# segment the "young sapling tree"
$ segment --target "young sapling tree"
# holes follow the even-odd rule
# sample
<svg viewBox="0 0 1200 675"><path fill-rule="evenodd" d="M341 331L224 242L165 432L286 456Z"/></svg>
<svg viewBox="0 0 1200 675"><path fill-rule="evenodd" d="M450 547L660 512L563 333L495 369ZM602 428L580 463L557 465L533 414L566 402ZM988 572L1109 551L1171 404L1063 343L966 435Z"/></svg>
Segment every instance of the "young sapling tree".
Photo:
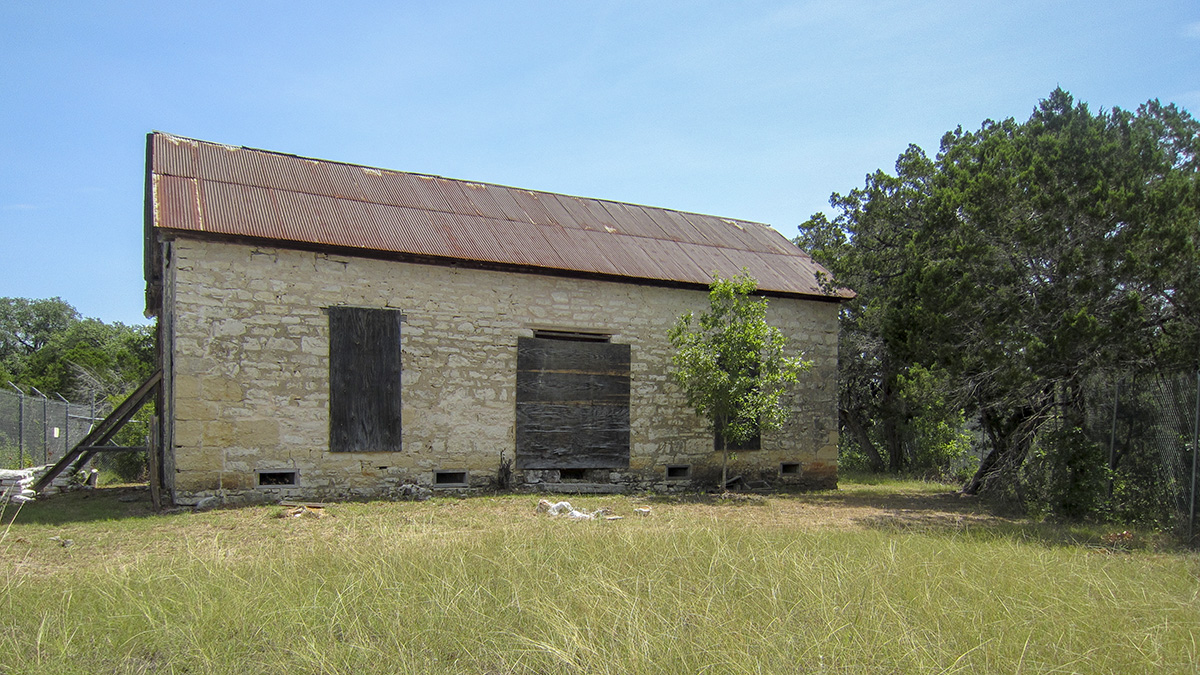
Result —
<svg viewBox="0 0 1200 675"><path fill-rule="evenodd" d="M745 268L742 273L724 280L715 272L709 292L709 309L698 317L689 312L681 316L669 333L669 339L675 349L673 377L682 389L688 402L707 423L720 440L722 456L722 491L727 487L730 444L744 443L762 431L780 428L790 413L782 400L788 384L795 383L812 364L800 355L788 355L786 336L766 322L767 298L754 296L758 284Z"/></svg>

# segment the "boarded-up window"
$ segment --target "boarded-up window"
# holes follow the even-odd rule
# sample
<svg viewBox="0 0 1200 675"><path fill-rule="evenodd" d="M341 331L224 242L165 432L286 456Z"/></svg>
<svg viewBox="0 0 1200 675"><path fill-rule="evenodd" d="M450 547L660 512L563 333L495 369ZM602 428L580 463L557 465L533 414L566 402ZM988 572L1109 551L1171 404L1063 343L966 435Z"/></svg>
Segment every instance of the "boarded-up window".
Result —
<svg viewBox="0 0 1200 675"><path fill-rule="evenodd" d="M516 411L516 469L559 469L628 468L630 452L630 346L585 340L518 338Z"/></svg>
<svg viewBox="0 0 1200 675"><path fill-rule="evenodd" d="M400 332L403 315L395 310L331 307L329 311L330 337L330 450L334 452L366 452L397 451L401 449L401 347Z"/></svg>
<svg viewBox="0 0 1200 675"><path fill-rule="evenodd" d="M745 441L740 443L736 442L729 442L726 450L733 451L748 451L761 449L761 437L760 433L756 433ZM714 450L720 451L721 447L721 438L719 428L714 434Z"/></svg>

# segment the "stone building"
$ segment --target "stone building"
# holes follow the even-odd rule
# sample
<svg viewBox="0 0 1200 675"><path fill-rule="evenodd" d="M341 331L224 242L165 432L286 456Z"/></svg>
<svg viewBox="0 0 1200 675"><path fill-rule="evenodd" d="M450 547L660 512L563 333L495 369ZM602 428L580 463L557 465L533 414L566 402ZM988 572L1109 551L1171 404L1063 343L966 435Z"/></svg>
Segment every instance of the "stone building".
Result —
<svg viewBox="0 0 1200 675"><path fill-rule="evenodd" d="M148 138L145 255L147 314L158 318L162 373L158 468L164 493L183 505L214 495L231 500L286 498L320 500L395 496L408 484L450 489L502 486L579 490L716 486L721 460L705 422L690 410L670 377L669 328L685 310L704 311L710 277L749 270L770 300L769 319L815 364L787 399L794 412L788 424L735 455L732 472L777 486L831 487L836 484L837 319L840 297L821 290L818 265L780 234L759 223L364 167L151 133Z"/></svg>

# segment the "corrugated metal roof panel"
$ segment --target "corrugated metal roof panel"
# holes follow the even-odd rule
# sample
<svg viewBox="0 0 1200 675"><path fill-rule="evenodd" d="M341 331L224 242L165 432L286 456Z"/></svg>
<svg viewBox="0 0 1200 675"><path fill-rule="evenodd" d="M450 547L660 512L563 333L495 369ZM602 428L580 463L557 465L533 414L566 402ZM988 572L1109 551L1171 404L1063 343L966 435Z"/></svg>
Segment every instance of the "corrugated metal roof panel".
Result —
<svg viewBox="0 0 1200 675"><path fill-rule="evenodd" d="M689 263L689 259L683 252L678 242L664 239L656 239L641 237L637 242L641 249L655 265L654 278L678 280L685 280L694 274Z"/></svg>
<svg viewBox="0 0 1200 675"><path fill-rule="evenodd" d="M213 166L212 161L219 161L223 166L224 170L219 178L215 177L205 177L210 180L218 180L222 182L255 187L274 187L269 180L270 176L260 169L262 153L249 152L241 149L225 149L226 155L217 160L210 159L209 167Z"/></svg>
<svg viewBox="0 0 1200 675"><path fill-rule="evenodd" d="M281 211L282 230L289 233L289 238L305 242L335 245L353 245L353 234L337 209L337 202L319 195L281 191L275 192Z"/></svg>
<svg viewBox="0 0 1200 675"><path fill-rule="evenodd" d="M798 250L789 240L776 230L759 223L743 221L736 221L742 224L742 232L752 239L754 243L753 249L758 251L785 254Z"/></svg>
<svg viewBox="0 0 1200 675"><path fill-rule="evenodd" d="M278 225L268 189L233 185L217 181L206 180L199 181L204 231L216 233L268 237L278 232Z"/></svg>
<svg viewBox="0 0 1200 675"><path fill-rule="evenodd" d="M404 207L397 207L397 215L403 223L402 228L405 235L416 242L414 246L404 249L405 252L444 257L453 257L455 253L452 247L452 241L443 233L444 227L440 228L442 220L431 216L437 215L421 210Z"/></svg>
<svg viewBox="0 0 1200 675"><path fill-rule="evenodd" d="M697 278L701 279L700 283L707 283L711 281L714 272L720 273L723 277L727 277L740 271L722 252L720 248L711 246L680 243L680 248L692 263L696 276L686 281L697 281Z"/></svg>
<svg viewBox="0 0 1200 675"><path fill-rule="evenodd" d="M498 186L488 185L486 187L488 192L493 198L502 211L505 219L515 222L531 223L530 219L511 194L511 189Z"/></svg>
<svg viewBox="0 0 1200 675"><path fill-rule="evenodd" d="M382 250L389 250L383 246L383 239L381 235L381 223L377 222L374 212L370 210L365 202L350 200L337 200L338 210L341 218L347 223L349 231L349 240L353 246Z"/></svg>
<svg viewBox="0 0 1200 675"><path fill-rule="evenodd" d="M482 217L487 218L503 219L505 217L502 209L485 185L479 183L463 182L461 186L464 194L471 206L472 212Z"/></svg>
<svg viewBox="0 0 1200 675"><path fill-rule="evenodd" d="M774 255L755 251L749 251L726 249L720 252L730 261L732 274L746 270L754 277L760 287L771 288L787 281L786 276L773 262Z"/></svg>
<svg viewBox="0 0 1200 675"><path fill-rule="evenodd" d="M647 279L663 278L655 275L657 264L640 246L639 237L586 230L587 234L603 258L613 265L622 276Z"/></svg>
<svg viewBox="0 0 1200 675"><path fill-rule="evenodd" d="M608 275L620 275L618 268L606 259L589 231L584 229L547 226L541 228L541 232L551 250L557 254L564 270L575 270Z"/></svg>
<svg viewBox="0 0 1200 675"><path fill-rule="evenodd" d="M511 189L510 193L522 210L529 221L538 225L557 225L556 221L542 201L542 194L527 190Z"/></svg>
<svg viewBox="0 0 1200 675"><path fill-rule="evenodd" d="M750 268L763 290L822 296L817 280L821 268L779 233L760 224L604 200L590 199L344 164L154 134L149 139L155 226L397 253L410 255L662 281L707 284L714 271L728 276Z"/></svg>
<svg viewBox="0 0 1200 675"><path fill-rule="evenodd" d="M306 159L289 162L292 175L298 186L298 190L313 195L332 196L335 192L334 186L330 177L327 163Z"/></svg>
<svg viewBox="0 0 1200 675"><path fill-rule="evenodd" d="M469 199L460 186L458 181L454 181L442 178L435 178L432 182L431 186L447 204L449 212L462 215L477 215Z"/></svg>
<svg viewBox="0 0 1200 675"><path fill-rule="evenodd" d="M175 229L201 231L200 216L198 208L199 200L195 179L163 175L153 177L155 219L159 222L171 223Z"/></svg>
<svg viewBox="0 0 1200 675"><path fill-rule="evenodd" d="M558 201L568 213L573 221L581 228L589 230L613 233L620 231L608 212L594 200L585 199L571 196L559 195Z"/></svg>
<svg viewBox="0 0 1200 675"><path fill-rule="evenodd" d="M206 143L200 143L196 149L195 164L197 177L203 179L229 183L233 182L230 159L230 155L237 150L233 147Z"/></svg>
<svg viewBox="0 0 1200 675"><path fill-rule="evenodd" d="M376 204L397 205L397 201L393 196L384 171L363 167L358 167L353 176L357 184L358 191L363 201Z"/></svg>
<svg viewBox="0 0 1200 675"><path fill-rule="evenodd" d="M501 244L502 256L493 261L498 262L510 261L518 264L553 269L567 269L559 255L552 247L543 233L546 228L529 224L497 219L487 219L485 224Z"/></svg>
<svg viewBox="0 0 1200 675"><path fill-rule="evenodd" d="M684 213L683 216L699 230L705 233L707 239L716 241L716 245L727 248L753 249L753 238L745 234L741 223L711 216L699 214Z"/></svg>
<svg viewBox="0 0 1200 675"><path fill-rule="evenodd" d="M254 158L253 172L255 176L253 185L291 191L302 191L302 186L294 177L291 168L295 158L269 153L249 151L243 151L242 156Z"/></svg>
<svg viewBox="0 0 1200 675"><path fill-rule="evenodd" d="M714 245L718 242L711 242L686 218L678 212L666 209L645 209L647 215L653 219L665 232L669 233L671 239L677 242Z"/></svg>
<svg viewBox="0 0 1200 675"><path fill-rule="evenodd" d="M676 212L672 216L685 220L700 236L702 241L696 242L711 246L729 245L733 235L726 231L729 228L717 227L716 219L700 218L692 218L692 214Z"/></svg>
<svg viewBox="0 0 1200 675"><path fill-rule="evenodd" d="M394 250L402 252L442 257L451 257L453 253L448 243L436 230L435 224L428 216L427 212L406 207L386 207L387 211L380 214L392 225L389 229L389 239L393 238L403 243Z"/></svg>
<svg viewBox="0 0 1200 675"><path fill-rule="evenodd" d="M625 205L620 203L608 201L601 201L596 203L605 210L613 221L619 224L618 228L624 233L640 237L659 239L673 239L650 218L644 214L644 208L633 205Z"/></svg>
<svg viewBox="0 0 1200 675"><path fill-rule="evenodd" d="M352 200L360 200L364 198L358 186L355 174L359 170L355 167L339 163L324 163L328 182L332 189L328 196Z"/></svg>
<svg viewBox="0 0 1200 675"><path fill-rule="evenodd" d="M420 191L416 183L417 177L412 175L389 172L383 172L381 178L381 186L387 195L386 203L397 206L421 210L425 209L419 196Z"/></svg>
<svg viewBox="0 0 1200 675"><path fill-rule="evenodd" d="M410 251L415 250L415 238L411 236L411 232L402 226L403 220L400 208L388 205L373 204L364 202L357 205L365 213L360 217L375 224L370 235L373 249L380 251Z"/></svg>
<svg viewBox="0 0 1200 675"><path fill-rule="evenodd" d="M339 214L346 224L347 228L347 242L356 247L368 249L385 250L381 230L372 213L365 202L352 200L338 200Z"/></svg>
<svg viewBox="0 0 1200 675"><path fill-rule="evenodd" d="M415 174L396 173L389 175L389 182L393 185L403 201L402 205L425 210L446 213L450 211L450 206L448 202L438 191L433 183L434 177Z"/></svg>
<svg viewBox="0 0 1200 675"><path fill-rule="evenodd" d="M433 216L439 232L445 236L453 257L465 260L487 262L495 262L504 259L502 248L495 235L486 225L478 220L478 216L468 216L438 213Z"/></svg>
<svg viewBox="0 0 1200 675"><path fill-rule="evenodd" d="M192 178L196 177L195 168L195 156L199 142L192 140L179 138L161 134L156 134L152 138L151 162L154 173L182 177Z"/></svg>
<svg viewBox="0 0 1200 675"><path fill-rule="evenodd" d="M565 199L571 198L549 193L541 193L541 203L551 217L553 222L565 228L574 229L586 229L583 225L576 221L564 203Z"/></svg>

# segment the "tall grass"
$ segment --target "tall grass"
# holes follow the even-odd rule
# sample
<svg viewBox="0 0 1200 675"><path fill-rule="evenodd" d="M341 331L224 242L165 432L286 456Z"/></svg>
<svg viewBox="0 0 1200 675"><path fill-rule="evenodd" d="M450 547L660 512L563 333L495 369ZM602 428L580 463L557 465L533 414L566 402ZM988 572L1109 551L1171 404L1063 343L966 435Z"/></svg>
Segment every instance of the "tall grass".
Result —
<svg viewBox="0 0 1200 675"><path fill-rule="evenodd" d="M0 550L0 673L666 673L900 673L1193 672L1200 659L1200 560L1186 553L1120 553L1054 542L1009 528L812 527L803 521L806 497L774 498L757 505L655 504L651 517L572 523L535 514L528 496L409 504L347 504L330 508L336 516L317 520L279 519L277 508L251 508L210 513L57 523L16 523ZM631 515L632 499L591 500Z"/></svg>

